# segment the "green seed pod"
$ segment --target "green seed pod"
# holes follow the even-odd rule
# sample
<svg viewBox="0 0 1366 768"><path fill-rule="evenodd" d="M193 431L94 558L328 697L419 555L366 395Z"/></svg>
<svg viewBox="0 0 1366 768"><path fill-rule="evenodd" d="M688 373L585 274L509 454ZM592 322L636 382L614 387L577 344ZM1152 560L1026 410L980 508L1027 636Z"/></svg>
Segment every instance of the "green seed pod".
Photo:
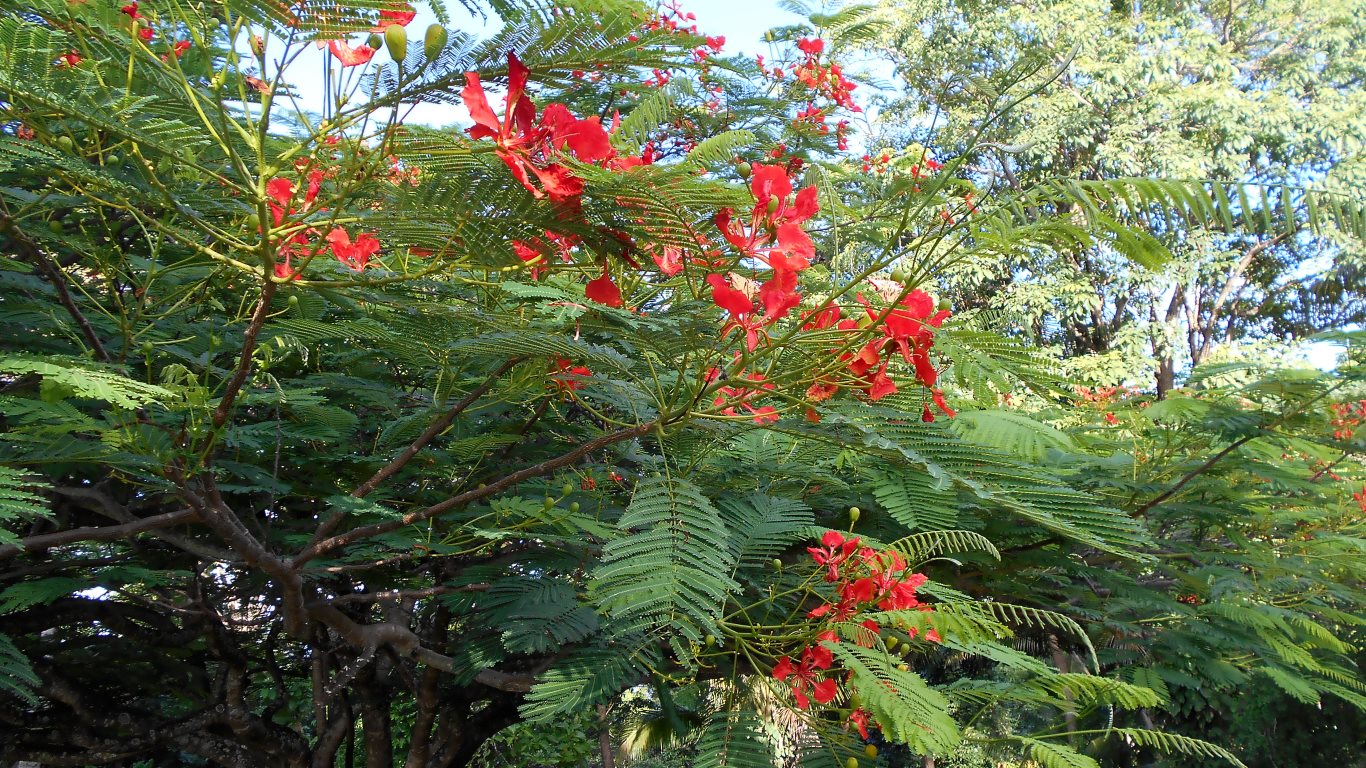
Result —
<svg viewBox="0 0 1366 768"><path fill-rule="evenodd" d="M752 165L748 162L742 162L737 165L736 169L739 176L743 179L749 179L752 174Z"/></svg>
<svg viewBox="0 0 1366 768"><path fill-rule="evenodd" d="M377 50L384 45L384 39L379 33L370 33L366 42L367 46L374 50Z"/></svg>
<svg viewBox="0 0 1366 768"><path fill-rule="evenodd" d="M859 519L861 515L861 510L857 507L852 507L849 509L849 513L851 524L856 523Z"/></svg>
<svg viewBox="0 0 1366 768"><path fill-rule="evenodd" d="M408 43L406 29L398 24L392 24L386 28L384 33L385 45L392 59L396 62L402 63L406 57Z"/></svg>
<svg viewBox="0 0 1366 768"><path fill-rule="evenodd" d="M871 744L866 744L864 750L865 755L870 759L874 759L877 757L878 751L876 746Z"/></svg>
<svg viewBox="0 0 1366 768"><path fill-rule="evenodd" d="M432 61L437 59L446 46L448 39L448 34L445 28L438 24L431 24L426 31L424 41L424 53L428 61Z"/></svg>

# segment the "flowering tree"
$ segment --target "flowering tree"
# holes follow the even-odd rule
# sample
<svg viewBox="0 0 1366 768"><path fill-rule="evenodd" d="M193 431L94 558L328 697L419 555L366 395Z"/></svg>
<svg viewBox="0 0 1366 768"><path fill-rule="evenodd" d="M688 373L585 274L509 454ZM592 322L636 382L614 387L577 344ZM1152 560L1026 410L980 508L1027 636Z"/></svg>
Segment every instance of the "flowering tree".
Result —
<svg viewBox="0 0 1366 768"><path fill-rule="evenodd" d="M5 373L0 618L5 758L64 764L352 765L463 766L503 727L608 708L626 688L651 686L662 705L686 690L699 701L701 765L768 765L774 752L849 763L882 738L924 756L952 752L978 714L1015 700L1068 724L1097 710L1157 707L1159 691L1102 666L1092 633L1075 618L978 576L929 571L946 557L984 572L1018 536L1132 563L1151 561L1149 530L1056 467L964 433L940 379L948 360L967 361L1001 380L1037 381L1026 352L979 330L952 337L952 310L932 297L934 268L960 250L1036 241L1041 224L1021 209L1052 194L1106 202L1109 188L1029 190L1022 198L978 202L956 185L957 166L925 157L904 175L845 159L854 86L826 46L859 29L858 11L827 19L830 35L790 34L764 62L722 57L725 40L704 35L682 9L629 3L491 4L506 26L485 42L435 24L416 39L413 8L383 0L330 5L272 2L97 4L46 0L0 19L0 81L7 132L0 140L0 229L15 260L3 271ZM1045 763L1090 765L1068 733L1047 730L1000 736ZM1217 215L1217 194L1196 184L1139 187L1149 205L1191 199L1176 215ZM1237 761L1221 747L1139 726L1119 731L1130 743ZM441 130L404 122L416 104L462 106L473 125ZM986 674L927 680L933 658L989 661L1012 685ZM762 736L763 720L786 709L800 726L784 744ZM1070 662L1050 666L1013 646L1011 637L1036 637ZM327 57L323 94L302 83L311 57Z"/></svg>

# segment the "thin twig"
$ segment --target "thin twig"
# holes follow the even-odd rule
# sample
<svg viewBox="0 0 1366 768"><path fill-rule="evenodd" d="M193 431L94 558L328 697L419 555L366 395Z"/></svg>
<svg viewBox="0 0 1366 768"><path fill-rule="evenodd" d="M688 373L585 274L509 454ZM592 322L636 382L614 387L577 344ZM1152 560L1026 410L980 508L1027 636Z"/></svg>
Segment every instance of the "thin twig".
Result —
<svg viewBox="0 0 1366 768"><path fill-rule="evenodd" d="M8 235L27 259L34 263L47 280L52 284L60 302L79 327L82 334L99 360L106 363L111 362L112 358L100 340L92 326L76 304L67 288L64 273L52 263L39 247L18 228L11 217L6 214L0 214L0 231Z"/></svg>

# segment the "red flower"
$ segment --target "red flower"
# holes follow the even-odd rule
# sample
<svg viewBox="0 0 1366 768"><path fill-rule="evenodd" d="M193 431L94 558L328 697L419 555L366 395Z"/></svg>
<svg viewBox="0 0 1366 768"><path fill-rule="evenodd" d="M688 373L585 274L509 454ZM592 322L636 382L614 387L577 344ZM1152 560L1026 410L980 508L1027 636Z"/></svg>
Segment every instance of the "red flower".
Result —
<svg viewBox="0 0 1366 768"><path fill-rule="evenodd" d="M811 39L803 38L797 42L796 47L801 51L809 56L818 56L823 52L825 43L821 38Z"/></svg>
<svg viewBox="0 0 1366 768"><path fill-rule="evenodd" d="M841 533L832 530L825 533L822 538L822 548L809 547L808 550L816 564L825 566L827 570L826 581L833 582L839 578L839 566L846 562L858 548L860 542L857 537L846 541Z"/></svg>
<svg viewBox="0 0 1366 768"><path fill-rule="evenodd" d="M662 274L666 276L673 276L679 274L683 269L683 251L675 246L663 246L659 251L650 253L652 258Z"/></svg>
<svg viewBox="0 0 1366 768"><path fill-rule="evenodd" d="M83 61L83 56L77 51L72 50L58 58L58 66L74 67L78 65Z"/></svg>
<svg viewBox="0 0 1366 768"><path fill-rule="evenodd" d="M325 238L330 245L334 256L351 270L359 272L364 270L368 266L369 258L380 250L380 243L372 233L361 233L353 243L348 233L342 228L338 227L332 230Z"/></svg>
<svg viewBox="0 0 1366 768"><path fill-rule="evenodd" d="M176 58L180 58L186 50L188 50L191 46L191 42L187 40L182 41L178 41L173 44L172 52Z"/></svg>
<svg viewBox="0 0 1366 768"><path fill-rule="evenodd" d="M611 146L608 135L597 116L580 119L575 117L567 108L560 104L549 104L542 113L541 123L549 132L551 143L558 149L562 150L568 147L580 161L591 163L602 161L615 155L615 151Z"/></svg>
<svg viewBox="0 0 1366 768"><path fill-rule="evenodd" d="M537 198L548 196L557 202L573 202L583 191L583 182L563 166L550 161L552 151L567 149L584 162L608 161L616 155L598 118L577 119L563 105L551 104L537 124L535 106L525 92L529 71L511 52L509 57L509 85L504 116L501 121L491 108L477 72L467 72L462 98L475 124L467 131L473 139L491 138L495 140L497 154L521 184ZM531 183L533 174L539 180L541 189Z"/></svg>
<svg viewBox="0 0 1366 768"><path fill-rule="evenodd" d="M368 63L377 51L364 44L352 48L344 40L333 40L328 42L328 47L333 56L337 58L343 67L349 67L361 65Z"/></svg>
<svg viewBox="0 0 1366 768"><path fill-rule="evenodd" d="M394 10L380 10L379 19L375 27L371 31L375 33L382 33L390 26L401 26L406 27L416 17L416 11L406 4Z"/></svg>
<svg viewBox="0 0 1366 768"><path fill-rule="evenodd" d="M603 270L601 276L589 282L585 287L585 295L589 299L611 307L623 307L623 301L620 289L612 280L607 263L604 259Z"/></svg>
<svg viewBox="0 0 1366 768"><path fill-rule="evenodd" d="M818 678L817 670L828 669L833 661L833 653L822 645L803 650L800 665L794 665L788 656L781 658L772 673L775 679L789 683L799 707L808 709L810 701L805 691L811 690L811 698L822 704L829 703L838 694L838 683L832 678Z"/></svg>
<svg viewBox="0 0 1366 768"><path fill-rule="evenodd" d="M859 708L852 711L849 716L849 721L856 726L862 739L869 740L869 734L868 727L870 723L869 715L863 708Z"/></svg>
<svg viewBox="0 0 1366 768"><path fill-rule="evenodd" d="M155 31L150 27L143 27L138 30L138 34L142 41L146 42L150 41L154 37Z"/></svg>
<svg viewBox="0 0 1366 768"><path fill-rule="evenodd" d="M762 425L774 423L779 419L777 410L772 406L758 406L752 401L775 388L774 384L766 381L762 373L752 372L742 378L754 385L722 386L712 404L716 407L724 407L720 413L730 416L737 416L736 407L742 407L752 415L755 423ZM708 375L707 382L713 381L721 374L718 369L713 368Z"/></svg>
<svg viewBox="0 0 1366 768"><path fill-rule="evenodd" d="M121 7L120 11L128 16L133 20L137 20L143 18L138 12L138 2L134 1L127 4Z"/></svg>
<svg viewBox="0 0 1366 768"><path fill-rule="evenodd" d="M591 370L584 366L574 366L570 360L563 358L555 359L556 373L552 375L551 380L557 389L564 392L571 392L581 389L584 385L583 379L592 375Z"/></svg>

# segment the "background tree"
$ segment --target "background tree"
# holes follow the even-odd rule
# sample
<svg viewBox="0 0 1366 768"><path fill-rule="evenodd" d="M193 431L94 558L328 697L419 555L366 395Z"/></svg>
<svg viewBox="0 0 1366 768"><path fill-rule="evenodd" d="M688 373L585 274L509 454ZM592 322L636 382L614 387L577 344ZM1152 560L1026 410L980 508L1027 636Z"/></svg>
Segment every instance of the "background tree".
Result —
<svg viewBox="0 0 1366 768"><path fill-rule="evenodd" d="M905 89L888 100L888 132L879 143L896 153L928 144L938 154L965 158L979 186L1017 188L1050 179L1104 180L1140 176L1279 184L1357 194L1363 184L1363 121L1343 117L1363 114L1364 7L1357 1L1311 3L1073 2L898 2L883 5L887 31L877 51L891 60ZM1153 374L1159 394L1174 387L1178 372L1210 358L1219 344L1252 339L1298 340L1316 332L1361 322L1361 239L1339 231L1250 231L1249 224L1278 218L1306 204L1298 191L1272 187L1230 201L1228 218L1205 225L1159 221L1152 231L1170 260L1158 270L1136 269L1104 240L1062 249L1019 249L1007 258L970 262L944 275L959 306L1001 309L1033 337L1077 359L1073 367L1109 385ZM976 136L992 95L1024 71L1046 62L1036 82L1065 61L1062 74ZM1054 209L1064 216L1078 212L1064 203Z"/></svg>

